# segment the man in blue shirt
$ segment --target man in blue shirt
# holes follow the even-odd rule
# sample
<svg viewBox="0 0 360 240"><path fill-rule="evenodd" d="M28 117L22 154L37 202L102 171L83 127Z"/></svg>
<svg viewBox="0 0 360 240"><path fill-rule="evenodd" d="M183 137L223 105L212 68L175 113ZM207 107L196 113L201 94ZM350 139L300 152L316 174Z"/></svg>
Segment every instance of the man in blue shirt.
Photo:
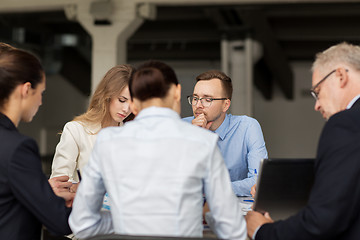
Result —
<svg viewBox="0 0 360 240"><path fill-rule="evenodd" d="M211 130L219 135L218 145L223 156L227 167L229 171L233 190L237 196L250 196L250 189L256 182L256 176L259 166L260 160L267 157L267 152L261 128L257 120L244 115L240 116L236 116L226 113L230 106L232 94L232 83L230 78L222 72L214 70L203 73L196 77L197 82L194 88L193 95L187 97L190 105L192 106L194 117L188 117L183 119L195 125Z"/></svg>

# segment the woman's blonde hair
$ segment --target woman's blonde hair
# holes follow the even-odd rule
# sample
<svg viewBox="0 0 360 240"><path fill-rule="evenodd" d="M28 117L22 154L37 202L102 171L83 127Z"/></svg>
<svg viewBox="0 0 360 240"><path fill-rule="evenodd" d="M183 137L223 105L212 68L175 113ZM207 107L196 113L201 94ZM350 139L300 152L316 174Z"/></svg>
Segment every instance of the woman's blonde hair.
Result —
<svg viewBox="0 0 360 240"><path fill-rule="evenodd" d="M91 98L89 106L86 112L83 114L74 118L73 121L77 121L86 124L95 125L100 123L101 128L108 127L111 120L111 116L109 110L110 101L112 97L117 97L124 88L128 86L129 81L135 69L130 65L117 65L109 70L98 85L92 97ZM131 113L128 118L133 116Z"/></svg>

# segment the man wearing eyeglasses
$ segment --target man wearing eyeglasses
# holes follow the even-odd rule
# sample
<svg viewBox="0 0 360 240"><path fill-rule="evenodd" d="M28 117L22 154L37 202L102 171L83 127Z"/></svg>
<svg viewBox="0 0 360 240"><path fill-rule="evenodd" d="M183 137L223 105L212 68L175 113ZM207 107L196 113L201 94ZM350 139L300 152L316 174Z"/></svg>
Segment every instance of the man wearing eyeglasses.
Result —
<svg viewBox="0 0 360 240"><path fill-rule="evenodd" d="M196 77L196 84L194 88L193 95L188 96L188 103L192 106L194 117L183 118L184 120L190 122L195 125L211 130L219 135L218 145L223 156L227 167L229 171L234 193L238 196L250 196L250 189L256 182L256 173L258 169L261 158L267 158L267 152L261 128L257 120L244 115L240 116L236 116L226 113L230 106L232 94L232 83L230 78L222 72L213 70L202 73Z"/></svg>
<svg viewBox="0 0 360 240"><path fill-rule="evenodd" d="M296 214L284 221L273 222L268 214L263 215L254 211L248 213L246 217L247 223L248 235L256 240L267 239L284 239L288 240L305 239L309 240L316 239L356 240L360 238L360 102L360 47L346 43L342 43L332 47L317 55L312 68L313 72L311 93L315 99L315 110L320 112L327 121L320 137L315 165L315 181L307 205Z"/></svg>

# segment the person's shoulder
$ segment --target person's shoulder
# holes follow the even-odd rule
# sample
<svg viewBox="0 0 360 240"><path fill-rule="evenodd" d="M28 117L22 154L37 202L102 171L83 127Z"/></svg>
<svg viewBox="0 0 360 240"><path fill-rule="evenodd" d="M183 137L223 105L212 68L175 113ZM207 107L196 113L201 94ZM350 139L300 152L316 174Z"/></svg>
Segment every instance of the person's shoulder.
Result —
<svg viewBox="0 0 360 240"><path fill-rule="evenodd" d="M77 136L82 132L84 132L84 128L83 127L79 122L75 121L70 121L65 124L61 133L61 135L69 135L69 134L73 136Z"/></svg>
<svg viewBox="0 0 360 240"><path fill-rule="evenodd" d="M213 141L217 141L218 137L218 135L211 131L198 126L192 125L191 123L182 120L180 121L179 122L180 126L179 128L184 135L191 139L196 139L202 141L208 141L206 140Z"/></svg>
<svg viewBox="0 0 360 240"><path fill-rule="evenodd" d="M237 115L227 114L227 115L231 121L244 121L253 122L253 121L257 122L258 121L254 118L246 115Z"/></svg>
<svg viewBox="0 0 360 240"><path fill-rule="evenodd" d="M14 161L14 154L27 154L33 152L37 149L37 145L36 141L32 138L21 133L14 127L15 128L0 128L0 142L1 140L0 149L2 156L0 160L1 164L6 164L10 161ZM4 165L1 166L4 167Z"/></svg>
<svg viewBox="0 0 360 240"><path fill-rule="evenodd" d="M120 132L124 129L124 126L120 127L116 126L112 126L110 127L102 128L99 132L97 137L97 141L99 142L104 141L111 140L115 137L118 137Z"/></svg>
<svg viewBox="0 0 360 240"><path fill-rule="evenodd" d="M336 113L329 118L324 127L320 137L320 141L319 145L323 145L325 144L328 148L333 149L343 144L353 142L357 142L359 137L360 131L360 124L359 126L360 118L360 108L352 108ZM328 146L330 143L330 147Z"/></svg>
<svg viewBox="0 0 360 240"><path fill-rule="evenodd" d="M1 143L0 150L3 152L1 160L1 165L2 171L10 171L11 166L18 166L19 164L23 165L23 164L27 166L26 169L30 169L34 166L37 166L38 162L36 162L40 160L39 150L36 142L33 138L20 134L12 134L6 141Z"/></svg>
<svg viewBox="0 0 360 240"><path fill-rule="evenodd" d="M22 135L21 136L19 139L19 143L20 145L24 145L32 147L36 147L37 149L37 144L35 140L35 139L32 138L28 136Z"/></svg>
<svg viewBox="0 0 360 240"><path fill-rule="evenodd" d="M19 151L19 149L37 149L37 145L36 141L32 138L28 136L22 134L18 132L15 133L8 136L6 143L3 143L3 147L7 147L6 148L10 153L12 148L13 149L16 151Z"/></svg>
<svg viewBox="0 0 360 240"><path fill-rule="evenodd" d="M93 135L100 131L100 124L91 124L78 121L68 121L64 126L64 131L68 130L72 132L78 131L85 132L85 133Z"/></svg>
<svg viewBox="0 0 360 240"><path fill-rule="evenodd" d="M189 116L191 117L186 117L181 119L179 122L179 123L181 126L182 131L196 132L194 133L197 134L198 134L206 136L217 136L216 134L209 130L198 126L192 125L192 123L191 123L194 118L193 116Z"/></svg>
<svg viewBox="0 0 360 240"><path fill-rule="evenodd" d="M343 125L346 128L354 127L359 130L360 126L358 123L360 122L360 107L354 107L349 109L336 113L330 117L325 126L325 128L329 128L330 127Z"/></svg>
<svg viewBox="0 0 360 240"><path fill-rule="evenodd" d="M258 121L254 118L246 115L235 115L230 114L226 115L228 116L230 124L230 128L232 126L236 126L240 125L245 126L243 125L252 126L258 126L260 125Z"/></svg>
<svg viewBox="0 0 360 240"><path fill-rule="evenodd" d="M12 145L16 145L22 142L31 141L35 142L35 140L30 137L25 135L21 133L17 130L6 130L1 132L1 137L0 141L2 141L2 144L10 143Z"/></svg>
<svg viewBox="0 0 360 240"><path fill-rule="evenodd" d="M83 127L82 123L81 123L77 121L70 121L66 123L65 122L64 129L74 129L81 128Z"/></svg>
<svg viewBox="0 0 360 240"><path fill-rule="evenodd" d="M330 157L333 159L341 153L345 151L351 151L356 152L358 148L358 143L360 139L360 109L354 109L352 108L347 110L341 111L331 116L325 124L320 136L318 147L319 156L326 153L326 156L334 156L334 158ZM353 148L353 150L349 149Z"/></svg>
<svg viewBox="0 0 360 240"><path fill-rule="evenodd" d="M186 122L190 122L191 123L194 118L194 116L188 116L190 117L185 117L181 119Z"/></svg>

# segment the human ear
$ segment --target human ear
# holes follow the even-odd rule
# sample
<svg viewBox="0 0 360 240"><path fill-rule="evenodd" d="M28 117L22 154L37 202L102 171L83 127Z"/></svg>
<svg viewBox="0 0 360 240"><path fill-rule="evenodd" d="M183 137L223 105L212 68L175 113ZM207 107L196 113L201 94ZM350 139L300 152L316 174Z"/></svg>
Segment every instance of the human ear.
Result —
<svg viewBox="0 0 360 240"><path fill-rule="evenodd" d="M181 101L181 85L179 84L176 85L175 96L175 100L177 101Z"/></svg>
<svg viewBox="0 0 360 240"><path fill-rule="evenodd" d="M349 80L348 72L349 71L343 68L339 68L336 73L336 74L340 79L340 88L344 88L347 84Z"/></svg>
<svg viewBox="0 0 360 240"><path fill-rule="evenodd" d="M25 82L27 83L22 84L21 90L21 94L23 98L26 98L29 94L31 87L31 83L29 82Z"/></svg>
<svg viewBox="0 0 360 240"><path fill-rule="evenodd" d="M174 103L172 109L178 113L180 116L181 110L181 85L179 84L177 84L175 90L174 99Z"/></svg>
<svg viewBox="0 0 360 240"><path fill-rule="evenodd" d="M230 99L226 99L224 103L223 112L226 112L229 108L231 104L231 100Z"/></svg>
<svg viewBox="0 0 360 240"><path fill-rule="evenodd" d="M129 104L131 112L136 116L139 112L138 107L134 100L129 100Z"/></svg>

